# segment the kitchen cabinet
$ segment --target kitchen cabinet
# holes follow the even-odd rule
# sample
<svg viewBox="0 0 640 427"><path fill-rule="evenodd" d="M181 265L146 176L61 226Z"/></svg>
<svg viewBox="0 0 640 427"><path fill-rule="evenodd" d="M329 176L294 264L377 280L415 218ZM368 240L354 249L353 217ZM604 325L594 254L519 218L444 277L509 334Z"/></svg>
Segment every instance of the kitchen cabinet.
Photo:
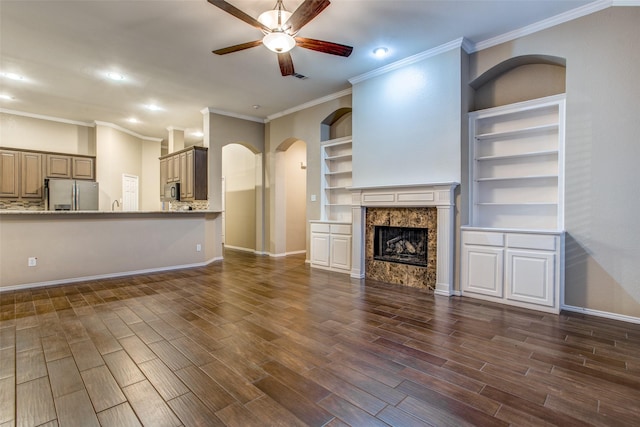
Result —
<svg viewBox="0 0 640 427"><path fill-rule="evenodd" d="M160 193L161 200L164 196L164 188L165 186L168 182L168 159L164 158L166 159L160 159L160 186L159 191L160 189Z"/></svg>
<svg viewBox="0 0 640 427"><path fill-rule="evenodd" d="M72 178L74 179L95 180L95 159L92 157L77 157L73 156L72 159Z"/></svg>
<svg viewBox="0 0 640 427"><path fill-rule="evenodd" d="M16 151L6 150L0 150L0 197L7 198L15 198L19 197L19 171L20 153Z"/></svg>
<svg viewBox="0 0 640 427"><path fill-rule="evenodd" d="M166 155L160 158L160 182L161 194L163 194L165 184L176 182L180 183L180 201L207 200L208 196L208 161L207 148L203 147L191 147L184 150Z"/></svg>
<svg viewBox="0 0 640 427"><path fill-rule="evenodd" d="M311 253L310 258L312 267L325 269L338 272L349 273L351 269L351 223L346 223L314 221L310 223L311 238L310 249Z"/></svg>
<svg viewBox="0 0 640 427"><path fill-rule="evenodd" d="M193 199L194 195L194 179L192 178L193 174L194 165L193 164L193 150L189 150L191 151L184 152L179 155L180 161L180 196L181 200L186 200Z"/></svg>
<svg viewBox="0 0 640 427"><path fill-rule="evenodd" d="M72 179L72 157L68 155L54 154L46 154L46 178L55 178Z"/></svg>
<svg viewBox="0 0 640 427"><path fill-rule="evenodd" d="M44 178L51 178L95 180L95 156L79 156L68 154L26 150L16 150L0 148L0 197L20 199L42 199L44 195Z"/></svg>
<svg viewBox="0 0 640 427"><path fill-rule="evenodd" d="M180 168L179 155L172 155L167 158L167 172L168 170L167 179L167 183L180 182Z"/></svg>
<svg viewBox="0 0 640 427"><path fill-rule="evenodd" d="M43 189L44 185L43 174L43 154L35 152L21 152L20 179L20 198L42 199L44 194Z"/></svg>
<svg viewBox="0 0 640 427"><path fill-rule="evenodd" d="M461 286L463 295L539 310L556 313L560 312L560 293L563 286L564 232L548 232L543 234L539 232L505 231L462 227L461 239L462 245L462 263Z"/></svg>
<svg viewBox="0 0 640 427"><path fill-rule="evenodd" d="M564 164L565 96L562 94L469 113L469 138L470 177L469 182L470 224L461 228L461 290L464 295L556 313L560 311L563 288L564 254Z"/></svg>

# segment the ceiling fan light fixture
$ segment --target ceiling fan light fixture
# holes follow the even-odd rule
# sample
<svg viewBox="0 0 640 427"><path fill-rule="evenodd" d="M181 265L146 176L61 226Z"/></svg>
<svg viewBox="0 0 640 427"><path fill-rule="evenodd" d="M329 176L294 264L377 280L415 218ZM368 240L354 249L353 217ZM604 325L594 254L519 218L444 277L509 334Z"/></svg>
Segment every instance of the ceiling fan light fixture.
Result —
<svg viewBox="0 0 640 427"><path fill-rule="evenodd" d="M265 26L273 31L281 31L283 30L282 26L287 22L292 13L287 11L283 9L274 9L262 13L258 18L258 21Z"/></svg>
<svg viewBox="0 0 640 427"><path fill-rule="evenodd" d="M296 43L295 39L291 36L283 32L273 32L264 36L262 41L265 46L270 50L276 53L284 53L289 51L295 47Z"/></svg>

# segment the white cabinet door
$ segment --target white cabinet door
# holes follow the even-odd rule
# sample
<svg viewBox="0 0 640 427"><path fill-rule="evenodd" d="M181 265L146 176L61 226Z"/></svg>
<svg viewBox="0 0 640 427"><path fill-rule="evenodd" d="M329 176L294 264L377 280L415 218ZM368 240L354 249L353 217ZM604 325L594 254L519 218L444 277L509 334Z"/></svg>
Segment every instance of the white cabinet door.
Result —
<svg viewBox="0 0 640 427"><path fill-rule="evenodd" d="M331 244L330 263L331 267L346 270L351 270L351 236L339 235L331 235Z"/></svg>
<svg viewBox="0 0 640 427"><path fill-rule="evenodd" d="M464 244L462 251L462 291L475 293L502 298L503 294L503 270L504 248L495 247L468 245Z"/></svg>
<svg viewBox="0 0 640 427"><path fill-rule="evenodd" d="M329 252L329 245L330 241L328 233L323 233L311 232L311 261L312 265L320 266L329 267L330 263Z"/></svg>
<svg viewBox="0 0 640 427"><path fill-rule="evenodd" d="M507 249L506 256L507 261L506 276L506 294L507 299L524 302L548 306L554 306L554 291L556 260L555 253L542 251L535 251L516 249Z"/></svg>

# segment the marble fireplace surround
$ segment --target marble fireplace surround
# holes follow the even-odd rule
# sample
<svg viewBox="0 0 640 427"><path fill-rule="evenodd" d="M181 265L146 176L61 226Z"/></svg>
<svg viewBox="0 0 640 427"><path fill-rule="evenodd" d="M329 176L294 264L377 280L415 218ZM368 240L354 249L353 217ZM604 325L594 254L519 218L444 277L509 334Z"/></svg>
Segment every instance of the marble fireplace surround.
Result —
<svg viewBox="0 0 640 427"><path fill-rule="evenodd" d="M454 264L455 232L455 202L454 191L459 183L435 183L415 185L380 187L352 187L352 212L353 216L352 233L352 263L351 278L365 278L365 255L366 209L370 207L394 208L413 207L435 207L437 211L437 250L436 280L434 294L449 296L454 294L453 271Z"/></svg>

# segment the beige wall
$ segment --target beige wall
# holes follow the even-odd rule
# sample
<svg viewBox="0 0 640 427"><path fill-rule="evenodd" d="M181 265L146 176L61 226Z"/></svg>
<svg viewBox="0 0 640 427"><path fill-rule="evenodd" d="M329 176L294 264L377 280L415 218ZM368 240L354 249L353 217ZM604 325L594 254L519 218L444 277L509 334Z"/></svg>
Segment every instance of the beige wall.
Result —
<svg viewBox="0 0 640 427"><path fill-rule="evenodd" d="M247 148L238 144L230 144L223 147L222 152L222 173L225 178L225 221L226 225L225 234L225 245L233 248L254 251L256 251L256 155Z"/></svg>
<svg viewBox="0 0 640 427"><path fill-rule="evenodd" d="M160 173L159 158L161 155L161 142L144 140L140 142L142 147L141 168L141 174L139 183L142 190L140 196L140 210L147 211L162 210L162 203L160 200Z"/></svg>
<svg viewBox="0 0 640 427"><path fill-rule="evenodd" d="M203 130L205 134L203 143L208 149L208 189L209 209L216 210L222 210L222 196L221 192L222 182L222 151L224 146L235 143L245 146L255 153L260 161L263 161L260 153L264 153L265 135L265 127L263 123L226 116L204 110L203 125ZM255 228L256 232L255 245L256 251L261 253L265 251L263 235L264 226L263 179L263 168L256 166L257 172L261 175L256 178L256 219Z"/></svg>
<svg viewBox="0 0 640 427"><path fill-rule="evenodd" d="M637 260L640 253L640 224L637 220L640 203L634 188L640 177L638 162L640 156L638 106L640 87L637 80L640 73L640 56L636 53L640 35L640 7L614 7L477 53L472 56L470 81L499 63L512 57L531 54L551 55L566 58L566 94L565 225L567 233L566 251L565 304L570 306L640 318L640 264Z"/></svg>
<svg viewBox="0 0 640 427"><path fill-rule="evenodd" d="M158 214L97 213L92 214L59 213L55 214L36 214L0 215L0 287L14 287L60 283L73 280L138 272L176 268L180 266L201 265L221 257L221 244L215 231L220 216L216 214L188 213ZM27 267L28 257L37 257L37 267ZM196 244L201 244L201 252L196 251Z"/></svg>
<svg viewBox="0 0 640 427"><path fill-rule="evenodd" d="M292 144L285 152L286 184L286 253L306 251L306 243L307 239L306 230L306 187L307 183L306 168L301 167L301 163L306 166L306 144L299 140Z"/></svg>
<svg viewBox="0 0 640 427"><path fill-rule="evenodd" d="M95 155L95 131L93 127L71 124L4 113L0 113L0 146L15 148L85 155Z"/></svg>
<svg viewBox="0 0 640 427"><path fill-rule="evenodd" d="M108 126L98 125L96 131L97 180L100 185L99 210L110 211L114 200L122 201L122 174L139 176L139 210L160 210L159 191L159 170L160 142L147 141Z"/></svg>

